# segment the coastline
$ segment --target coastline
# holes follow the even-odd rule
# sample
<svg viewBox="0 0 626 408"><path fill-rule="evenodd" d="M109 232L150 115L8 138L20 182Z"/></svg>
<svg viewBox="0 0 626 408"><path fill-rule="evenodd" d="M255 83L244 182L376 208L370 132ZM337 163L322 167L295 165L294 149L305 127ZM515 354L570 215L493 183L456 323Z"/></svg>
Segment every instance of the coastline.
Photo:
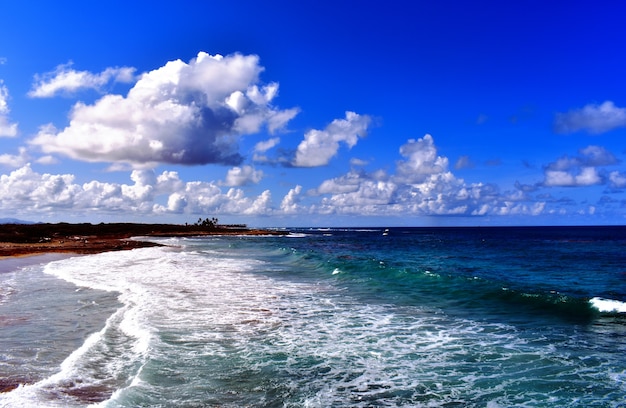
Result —
<svg viewBox="0 0 626 408"><path fill-rule="evenodd" d="M244 226L214 226L210 227L195 225L158 224L112 223L91 224L87 223L79 224L57 223L59 224L6 224L0 225L0 261L10 258L50 253L79 254L92 254L111 251L127 250L146 247L161 246L157 243L136 239L132 237L171 237L221 235L287 235L288 232L257 229L250 229Z"/></svg>
<svg viewBox="0 0 626 408"><path fill-rule="evenodd" d="M179 237L237 235L288 235L289 232L259 229L250 229L244 226L211 226L164 224L137 224L129 223L77 224L59 223L57 224L0 224L0 274L9 273L32 265L43 264L73 256L134 249L147 247L164 246L163 244L141 240L141 237ZM23 384L33 383L33 379L26 376L17 378L0 378L0 393L8 392ZM90 394L82 396L88 399L94 397ZM0 327L5 323L0 315Z"/></svg>

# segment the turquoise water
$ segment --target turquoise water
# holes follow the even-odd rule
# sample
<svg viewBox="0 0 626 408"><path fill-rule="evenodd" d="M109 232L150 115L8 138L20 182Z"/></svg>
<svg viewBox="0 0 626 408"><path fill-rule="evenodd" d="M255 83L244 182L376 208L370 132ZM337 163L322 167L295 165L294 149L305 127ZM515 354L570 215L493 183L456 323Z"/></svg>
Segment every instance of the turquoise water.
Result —
<svg viewBox="0 0 626 408"><path fill-rule="evenodd" d="M0 377L25 384L0 396L0 406L207 407L516 407L626 407L626 231L620 227L590 228L510 228L382 229L294 229L289 237L218 237L157 240L171 246L69 258L1 274L0 311Z"/></svg>

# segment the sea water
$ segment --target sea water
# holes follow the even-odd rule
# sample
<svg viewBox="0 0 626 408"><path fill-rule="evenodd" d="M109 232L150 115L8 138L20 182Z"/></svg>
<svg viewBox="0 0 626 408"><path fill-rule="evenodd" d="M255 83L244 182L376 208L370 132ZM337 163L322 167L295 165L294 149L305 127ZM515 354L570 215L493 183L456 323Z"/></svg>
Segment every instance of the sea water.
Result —
<svg viewBox="0 0 626 408"><path fill-rule="evenodd" d="M618 227L554 228L432 228L292 229L289 236L219 236L154 240L168 246L67 258L0 274L0 379L22 385L0 395L1 407L444 407L626 407L626 229Z"/></svg>

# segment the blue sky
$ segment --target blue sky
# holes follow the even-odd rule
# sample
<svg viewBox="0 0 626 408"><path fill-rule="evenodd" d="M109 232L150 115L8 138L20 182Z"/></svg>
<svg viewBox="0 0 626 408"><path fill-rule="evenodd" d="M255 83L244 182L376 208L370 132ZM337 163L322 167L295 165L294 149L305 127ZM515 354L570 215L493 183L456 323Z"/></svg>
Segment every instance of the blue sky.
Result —
<svg viewBox="0 0 626 408"><path fill-rule="evenodd" d="M0 3L0 216L39 221L98 222L104 221L191 222L205 216L255 226L388 226L625 224L626 209L626 80L624 2L560 2L444 1L436 2L266 1L227 1L131 2L26 1Z"/></svg>

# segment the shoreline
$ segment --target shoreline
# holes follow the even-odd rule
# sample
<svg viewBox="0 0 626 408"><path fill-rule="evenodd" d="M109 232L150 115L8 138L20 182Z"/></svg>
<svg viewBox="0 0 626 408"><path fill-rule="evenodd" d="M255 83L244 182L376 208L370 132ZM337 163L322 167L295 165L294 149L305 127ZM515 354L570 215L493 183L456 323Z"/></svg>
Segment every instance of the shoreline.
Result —
<svg viewBox="0 0 626 408"><path fill-rule="evenodd" d="M253 236L270 235L289 235L287 231L279 231L259 229L250 229L244 226L211 226L164 224L139 224L127 223L77 224L60 223L56 224L0 224L0 274L10 273L32 265L43 264L68 257L166 245L143 240L142 237L186 237L232 235L249 235ZM22 384L31 384L37 380L26 376L0 378L0 393L10 392ZM85 395L77 395L89 402L100 402L101 395L84 391ZM0 317L0 328L3 324L2 315Z"/></svg>
<svg viewBox="0 0 626 408"><path fill-rule="evenodd" d="M287 235L289 232L258 229L250 229L244 226L229 227L215 226L210 227L195 225L121 223L79 224L57 223L59 224L0 224L0 261L17 257L27 257L35 255L50 253L79 254L93 254L112 251L126 250L163 245L158 243L137 239L137 237L183 237L219 235Z"/></svg>
<svg viewBox="0 0 626 408"><path fill-rule="evenodd" d="M53 252L44 253L37 253L13 256L6 256L0 257L0 274L9 273L34 265L44 264L55 261L79 255L69 252L65 253Z"/></svg>

